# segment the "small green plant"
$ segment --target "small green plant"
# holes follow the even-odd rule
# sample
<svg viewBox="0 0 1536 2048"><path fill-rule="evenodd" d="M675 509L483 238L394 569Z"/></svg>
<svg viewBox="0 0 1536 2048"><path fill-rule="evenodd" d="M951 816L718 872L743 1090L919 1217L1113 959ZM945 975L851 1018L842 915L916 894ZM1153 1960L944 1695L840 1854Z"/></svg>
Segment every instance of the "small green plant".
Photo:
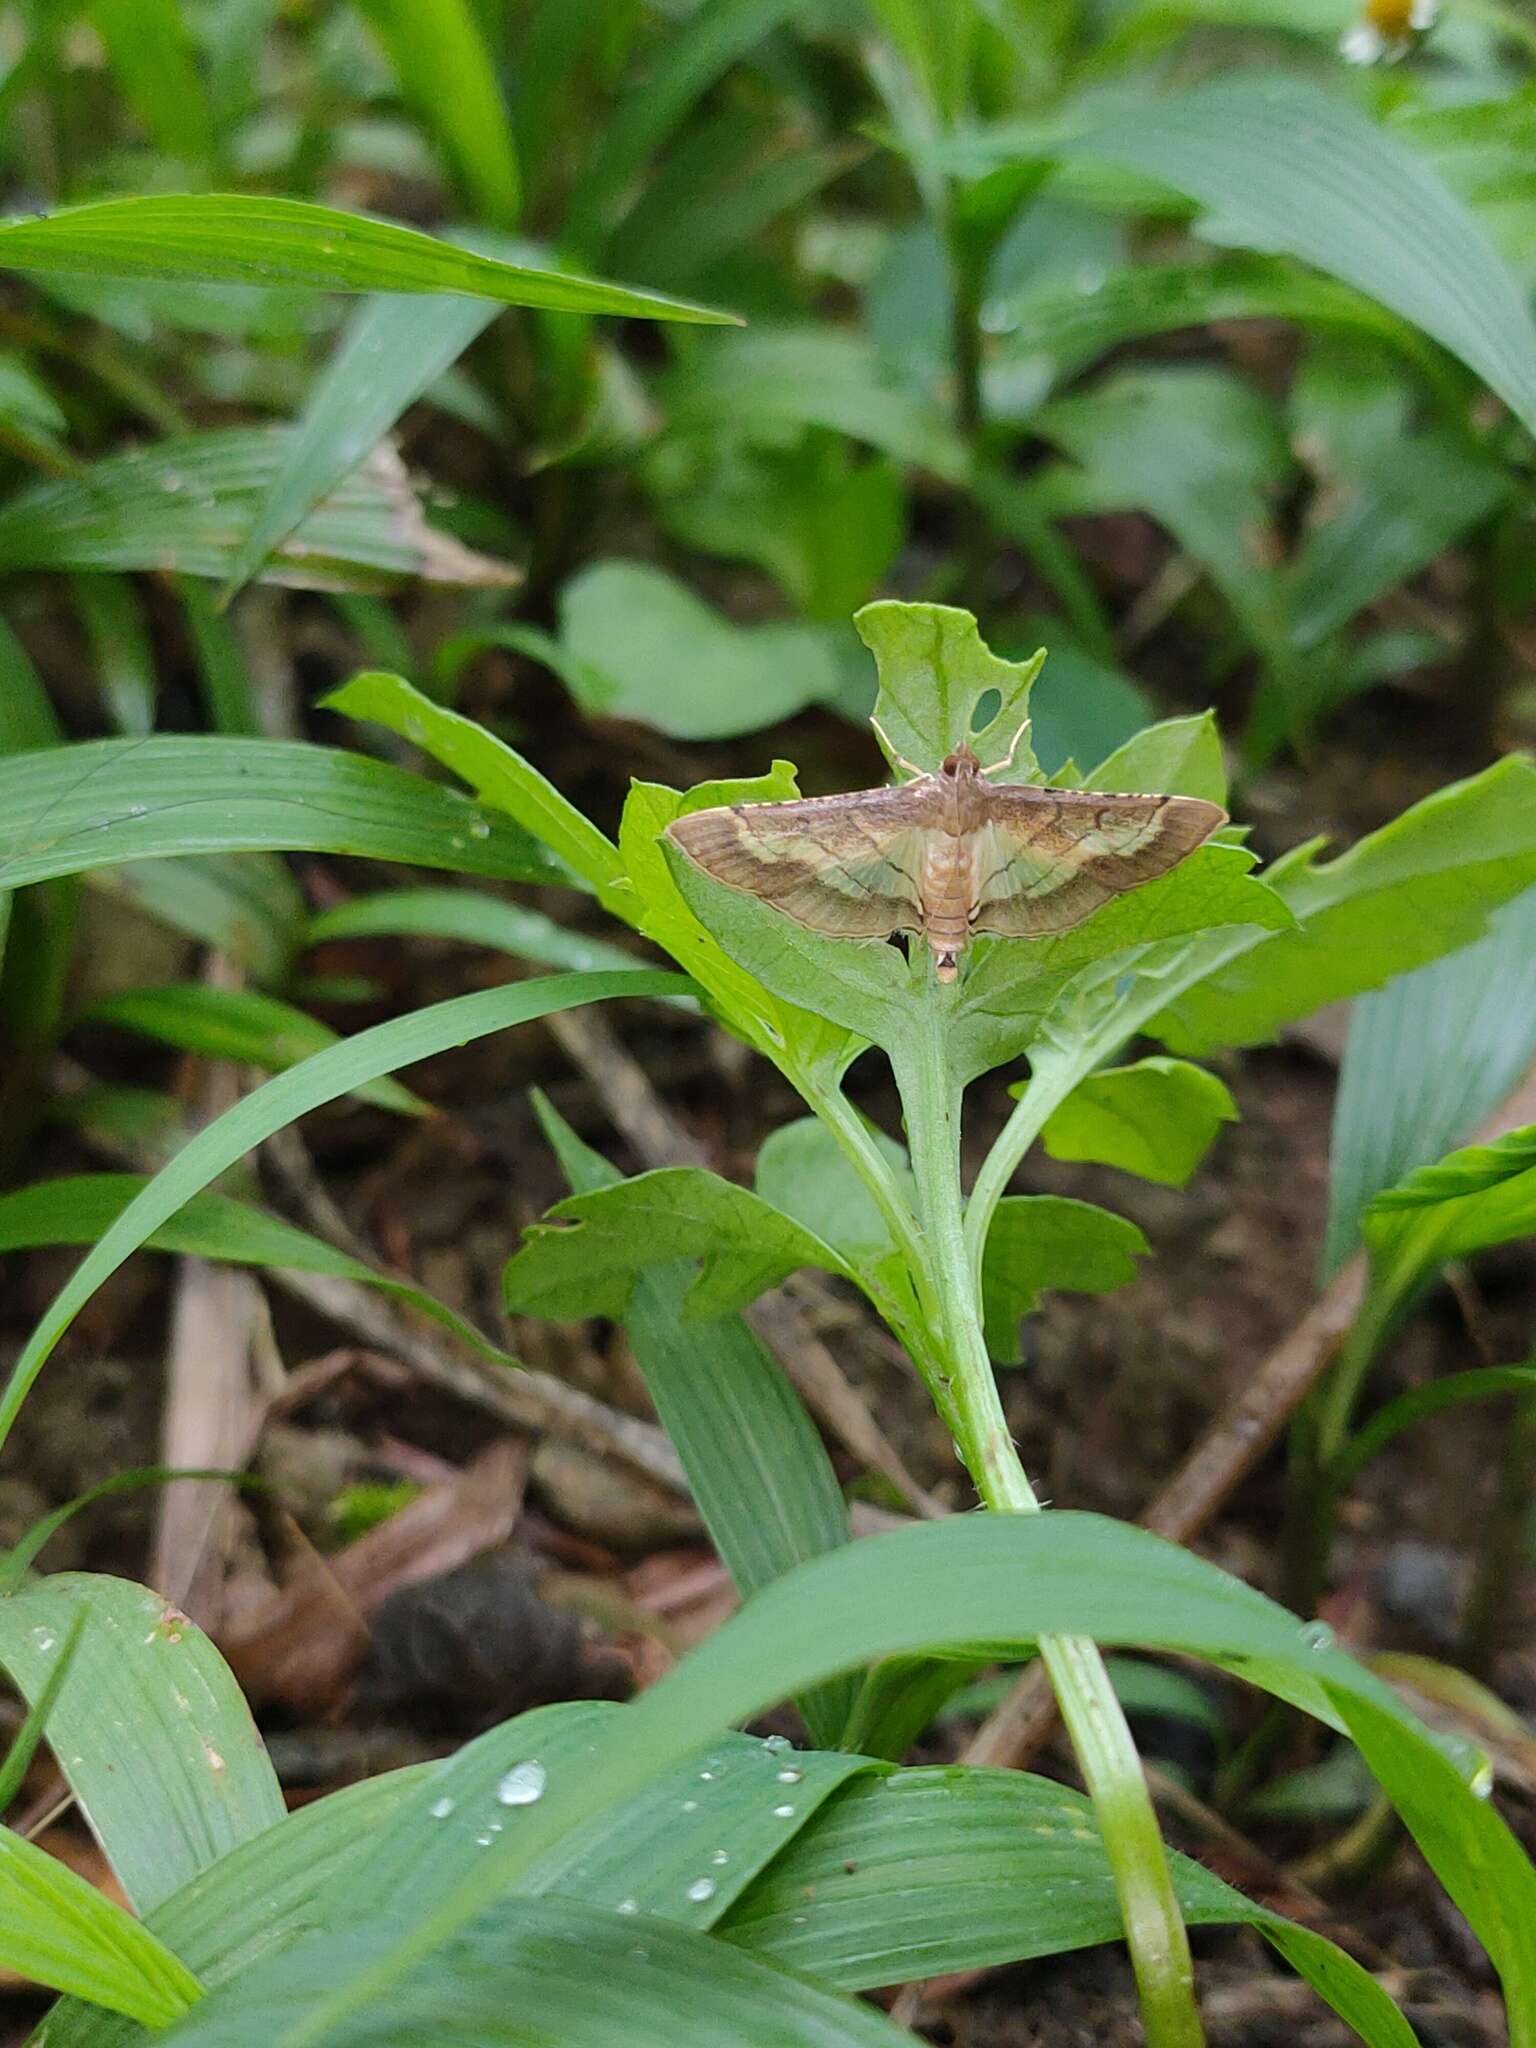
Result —
<svg viewBox="0 0 1536 2048"><path fill-rule="evenodd" d="M62 1936L72 1882L17 1850L0 1861L19 1913L4 1959L77 1996L47 2022L52 2048L94 2039L91 2003L200 2044L392 2042L470 2023L512 2043L542 2029L600 2048L689 2024L705 2039L907 2039L844 1991L1125 1935L1154 2043L1199 2041L1184 1922L1250 1919L1372 2045L1411 2036L1376 1982L1317 1935L1260 1912L1164 1849L1100 1644L1139 1644L1209 1659L1349 1735L1487 1947L1505 1983L1514 2041L1536 2040L1535 1872L1475 1785L1477 1761L1448 1750L1323 1632L1183 1551L1102 1518L1040 1507L1009 1439L994 1375L1042 1288L1117 1286L1144 1246L1129 1224L1093 1206L1007 1192L1034 1141L1178 1182L1230 1109L1218 1084L1181 1055L1257 1040L1324 1001L1372 987L1479 936L1491 911L1536 881L1536 766L1516 758L1427 802L1331 863L1305 848L1259 879L1234 827L1075 928L1040 941L975 940L954 982L939 981L927 948L828 940L701 872L666 840L673 819L722 803L793 797L792 771L680 792L637 782L612 842L499 738L380 672L348 683L331 707L406 737L471 785L467 797L343 752L245 739L120 742L18 755L0 764L5 880L32 884L150 853L321 845L578 883L612 916L671 955L682 976L630 965L557 974L454 999L306 1054L184 1145L156 1177L41 1184L0 1202L0 1245L79 1240L93 1247L31 1339L0 1404L2 1431L92 1289L142 1244L335 1272L412 1292L210 1184L293 1117L433 1052L585 1000L688 995L791 1080L809 1113L767 1139L752 1190L692 1168L621 1178L546 1109L545 1122L574 1190L508 1264L507 1301L521 1313L619 1317L746 1608L634 1705L545 1709L493 1731L437 1769L396 1773L277 1822L270 1767L212 1650L139 1589L71 1574L27 1582L0 1604L0 1662L33 1698L78 1607L90 1614L49 1720L54 1745L146 1925L102 1915ZM908 1350L988 1510L854 1544L825 1452L782 1374L739 1316L759 1291L808 1264L858 1286ZM1036 667L992 656L965 612L880 603L857 621L879 664L878 722L894 753L926 768L964 742L994 761L1025 720ZM905 1771L898 1762L937 1708L980 1664L1032 1651L1051 1672L1092 1801L1017 1773ZM1208 718L1153 726L1074 783L1224 799L1221 753ZM1015 1109L966 1192L960 1139L964 1091L1023 1057ZM904 1107L901 1136L871 1126L844 1087L852 1062L872 1047L888 1058ZM131 1765L111 1764L101 1659L132 1671L145 1706ZM816 1745L796 1752L725 1732L792 1694ZM192 1719L167 1702L189 1657L202 1675ZM183 1824L137 1804L146 1784L177 1787ZM1137 1035L1160 1039L1169 1054L1113 1065ZM964 1885L939 1868L991 1840ZM942 1894L953 1932L935 1938L928 1917ZM296 776L325 803L293 803Z"/></svg>

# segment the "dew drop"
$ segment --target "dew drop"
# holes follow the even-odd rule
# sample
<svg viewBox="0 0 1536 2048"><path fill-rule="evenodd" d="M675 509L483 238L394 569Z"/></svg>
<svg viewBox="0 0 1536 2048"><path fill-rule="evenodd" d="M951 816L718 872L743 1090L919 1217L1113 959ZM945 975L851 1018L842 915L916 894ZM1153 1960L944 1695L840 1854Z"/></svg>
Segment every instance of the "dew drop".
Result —
<svg viewBox="0 0 1536 2048"><path fill-rule="evenodd" d="M41 1627L33 1630L33 1640L38 1653L45 1654L51 1652L56 1646L57 1638L51 1631L46 1628Z"/></svg>
<svg viewBox="0 0 1536 2048"><path fill-rule="evenodd" d="M478 817L469 824L469 832L471 837L477 840L484 840L490 837L492 829L489 821Z"/></svg>
<svg viewBox="0 0 1536 2048"><path fill-rule="evenodd" d="M454 851L464 851L467 845L467 840L461 835L455 834L450 837L450 845Z"/></svg>
<svg viewBox="0 0 1536 2048"><path fill-rule="evenodd" d="M717 1867L725 1865L729 1859L728 1852L723 1848L719 1848L711 1853L710 1862Z"/></svg>
<svg viewBox="0 0 1536 2048"><path fill-rule="evenodd" d="M787 1785L800 1783L805 1775L801 1769L793 1767L786 1767L776 1772L776 1782Z"/></svg>
<svg viewBox="0 0 1536 2048"><path fill-rule="evenodd" d="M1327 1623L1316 1621L1306 1625L1302 1631L1303 1639L1311 1650L1321 1653L1333 1650L1336 1645L1336 1638L1333 1630Z"/></svg>
<svg viewBox="0 0 1536 2048"><path fill-rule="evenodd" d="M527 1760L513 1767L500 1780L495 1797L502 1806L515 1807L536 1803L545 1792L547 1779L544 1767L536 1760Z"/></svg>
<svg viewBox="0 0 1536 2048"><path fill-rule="evenodd" d="M639 1909L637 1901L631 1896L620 1901L615 1909L619 1914L630 1915L637 1913Z"/></svg>
<svg viewBox="0 0 1536 2048"><path fill-rule="evenodd" d="M789 1738L781 1734L772 1734L762 1739L762 1750L772 1754L780 1754L791 1747Z"/></svg>
<svg viewBox="0 0 1536 2048"><path fill-rule="evenodd" d="M133 818L141 818L147 814L147 806L141 803L134 803L127 806L126 815Z"/></svg>
<svg viewBox="0 0 1536 2048"><path fill-rule="evenodd" d="M796 1811L795 1807L789 1803L784 1803L773 1807L773 1816L779 1818L792 1818Z"/></svg>
<svg viewBox="0 0 1536 2048"><path fill-rule="evenodd" d="M455 1802L451 1797L444 1795L435 1801L428 1810L432 1818L439 1819L445 1819L451 1816L455 1809Z"/></svg>
<svg viewBox="0 0 1536 2048"><path fill-rule="evenodd" d="M700 1803L695 1799L689 1799L681 1802L681 1811L685 1813L692 1813L697 1811Z"/></svg>
<svg viewBox="0 0 1536 2048"><path fill-rule="evenodd" d="M708 1877L700 1877L688 1885L685 1895L689 1901L696 1903L706 1902L714 1896L716 1888L715 1881Z"/></svg>
<svg viewBox="0 0 1536 2048"><path fill-rule="evenodd" d="M476 1837L477 1846L486 1847L491 1846L492 1838L489 1833L482 1833Z"/></svg>
<svg viewBox="0 0 1536 2048"><path fill-rule="evenodd" d="M700 1780L706 1782L712 1782L716 1780L717 1774L714 1770L708 1769L701 1769L698 1775Z"/></svg>

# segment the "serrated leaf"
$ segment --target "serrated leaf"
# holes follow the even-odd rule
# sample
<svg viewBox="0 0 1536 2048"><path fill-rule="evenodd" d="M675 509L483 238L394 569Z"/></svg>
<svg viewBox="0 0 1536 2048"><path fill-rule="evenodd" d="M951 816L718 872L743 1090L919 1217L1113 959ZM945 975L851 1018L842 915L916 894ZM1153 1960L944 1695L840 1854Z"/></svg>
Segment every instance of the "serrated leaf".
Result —
<svg viewBox="0 0 1536 2048"><path fill-rule="evenodd" d="M1213 943L1212 968L1146 1027L1177 1053L1205 1053L1220 1046L1256 1044L1331 1001L1362 993L1482 936L1490 913L1536 882L1536 763L1516 755L1425 799L1330 863L1317 864L1315 845L1299 849L1267 872L1268 883L1294 914L1297 928L1245 944L1231 955L1219 936Z"/></svg>
<svg viewBox="0 0 1536 2048"><path fill-rule="evenodd" d="M873 1264L893 1251L889 1229L878 1205L825 1124L813 1115L783 1125L765 1140L758 1154L755 1183L758 1194L837 1251L853 1265ZM891 1169L900 1188L915 1206L915 1190L905 1148L874 1127L869 1127L869 1139Z"/></svg>
<svg viewBox="0 0 1536 2048"><path fill-rule="evenodd" d="M1029 692L1046 658L1044 649L1020 664L998 658L982 641L976 620L969 612L945 606L883 600L864 607L855 617L855 627L875 658L880 682L873 718L889 750L925 772L936 772L944 758L961 744L969 744L986 767L1001 761L1024 728L1009 780L1024 783L1041 779L1027 734Z"/></svg>
<svg viewBox="0 0 1536 2048"><path fill-rule="evenodd" d="M51 215L0 222L0 269L123 277L184 278L240 284L303 286L332 291L455 292L548 310L730 324L734 316L605 282L498 260L405 227L297 200L254 195L215 194L113 199L61 210Z"/></svg>
<svg viewBox="0 0 1536 2048"><path fill-rule="evenodd" d="M1043 1124L1042 1143L1053 1159L1109 1165L1167 1186L1185 1186L1224 1122L1236 1120L1239 1114L1227 1087L1215 1076L1184 1061L1153 1056L1123 1068L1102 1070L1087 1076Z"/></svg>
<svg viewBox="0 0 1536 2048"><path fill-rule="evenodd" d="M1081 780L1083 788L1112 792L1171 793L1203 798L1226 805L1227 774L1220 736L1213 712L1165 720L1145 728L1106 758Z"/></svg>
<svg viewBox="0 0 1536 2048"><path fill-rule="evenodd" d="M1112 1291L1136 1278L1136 1259L1150 1250L1140 1229L1126 1219L1088 1202L1053 1195L1007 1196L999 1202L990 1225L982 1264L981 1287L988 1351L1000 1364L1018 1364L1021 1358L1020 1323L1037 1308L1042 1292L1058 1289L1095 1294Z"/></svg>
<svg viewBox="0 0 1536 2048"><path fill-rule="evenodd" d="M691 1317L717 1317L743 1307L801 1267L812 1266L852 1278L842 1258L832 1248L757 1195L700 1167L661 1168L560 1202L525 1233L525 1242L503 1271L503 1294L508 1310L569 1320L596 1315L622 1319L639 1272L680 1259L700 1259L702 1268L689 1293L685 1313Z"/></svg>

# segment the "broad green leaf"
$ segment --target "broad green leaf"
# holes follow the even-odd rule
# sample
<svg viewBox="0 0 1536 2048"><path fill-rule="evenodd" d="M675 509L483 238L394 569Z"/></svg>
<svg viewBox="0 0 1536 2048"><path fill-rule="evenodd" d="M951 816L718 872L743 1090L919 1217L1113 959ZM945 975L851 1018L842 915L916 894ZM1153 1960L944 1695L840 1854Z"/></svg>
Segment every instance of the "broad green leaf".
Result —
<svg viewBox="0 0 1536 2048"><path fill-rule="evenodd" d="M703 1263L685 1304L686 1317L717 1317L743 1307L802 1266L818 1266L846 1278L853 1277L837 1252L757 1195L700 1167L661 1168L562 1200L526 1231L523 1244L503 1272L503 1294L508 1311L570 1320L593 1316L623 1318L637 1274L650 1266L697 1258Z"/></svg>
<svg viewBox="0 0 1536 2048"><path fill-rule="evenodd" d="M1087 1202L1052 1195L1008 1196L998 1203L989 1229L982 1266L981 1283L988 1349L998 1363L1017 1364L1021 1360L1020 1322L1037 1308L1042 1292L1058 1289L1097 1294L1112 1291L1136 1278L1136 1259L1150 1251L1142 1232L1128 1220Z"/></svg>
<svg viewBox="0 0 1536 2048"><path fill-rule="evenodd" d="M646 463L645 475L665 529L684 544L702 552L755 563L775 578L797 611L818 622L838 626L873 593L903 545L907 528L906 492L901 466L885 456L859 461L847 440L819 431L800 436L790 448L743 447L727 427L718 438L703 435L665 442Z"/></svg>
<svg viewBox="0 0 1536 2048"><path fill-rule="evenodd" d="M1271 499L1289 471L1290 459L1277 410L1269 399L1227 370L1155 367L1120 370L1086 394L1058 399L1034 416L1033 426L1072 456L1078 469L1054 476L1053 508L1061 513L1137 509L1149 512L1210 575L1263 650L1281 647L1287 630L1279 578Z"/></svg>
<svg viewBox="0 0 1536 2048"><path fill-rule="evenodd" d="M732 316L648 292L491 258L401 226L293 199L225 194L112 199L0 224L0 269L80 273L109 277L186 278L235 284L300 286L333 291L455 293L557 311L730 324Z"/></svg>
<svg viewBox="0 0 1536 2048"><path fill-rule="evenodd" d="M1323 1264L1325 1277L1341 1265L1357 1242L1361 1210L1370 1200L1416 1168L1430 1164L1463 1138L1510 1094L1536 1052L1536 890L1529 890L1492 916L1486 937L1359 999L1353 1007L1334 1109L1329 1168L1329 1207Z"/></svg>
<svg viewBox="0 0 1536 2048"><path fill-rule="evenodd" d="M868 1265L892 1251L890 1233L878 1205L825 1124L811 1116L782 1125L764 1141L757 1158L755 1183L758 1194L856 1265ZM916 1203L906 1150L873 1127L868 1134L910 1200Z"/></svg>
<svg viewBox="0 0 1536 2048"><path fill-rule="evenodd" d="M96 1004L80 1021L114 1024L184 1050L249 1063L270 1072L281 1071L340 1041L337 1033L293 1005L257 991L217 988L197 982L126 991ZM394 1081L373 1081L357 1091L359 1098L402 1114L428 1114L429 1106Z"/></svg>
<svg viewBox="0 0 1536 2048"><path fill-rule="evenodd" d="M1377 1281L1399 1295L1433 1276L1444 1264L1536 1233L1536 1125L1511 1132L1490 1145L1469 1147L1410 1174L1405 1180L1377 1195L1362 1212L1361 1229Z"/></svg>
<svg viewBox="0 0 1536 2048"><path fill-rule="evenodd" d="M306 948L338 940L377 936L428 937L494 949L550 966L580 971L644 967L647 962L608 942L564 927L541 912L476 891L446 888L381 890L321 912L310 919L302 938Z"/></svg>
<svg viewBox="0 0 1536 2048"><path fill-rule="evenodd" d="M863 608L854 622L876 661L879 689L873 717L889 749L929 774L958 746L968 743L987 767L1001 761L1025 727L1009 778L1017 783L1038 780L1038 768L1027 741L1029 692L1046 658L1044 649L1020 664L1003 660L986 648L972 614L952 607L884 600Z"/></svg>
<svg viewBox="0 0 1536 2048"><path fill-rule="evenodd" d="M1068 157L1097 157L1125 165L1188 194L1214 211L1220 239L1292 254L1374 298L1438 341L1475 371L1536 432L1536 327L1519 285L1469 211L1420 154L1391 136L1345 99L1298 78L1249 74L1141 103L1135 117L1081 132L1062 145Z"/></svg>
<svg viewBox="0 0 1536 2048"><path fill-rule="evenodd" d="M317 1904L339 1871L366 1859L371 1836L411 1787L432 1768L424 1764L402 1768L346 1787L300 1807L256 1837L238 1844L147 1915L147 1928L193 1971L204 1988L214 1987L316 1923ZM141 2048L141 2035L113 2014L66 1999L49 2014L48 2037L63 2048Z"/></svg>
<svg viewBox="0 0 1536 2048"><path fill-rule="evenodd" d="M462 1934L494 1900L521 1881L562 1836L773 1699L853 1664L887 1655L1033 1642L1042 1633L1080 1633L1110 1642L1155 1643L1226 1664L1332 1723L1357 1702L1376 1703L1378 1712L1353 1730L1369 1761L1384 1750L1383 1724L1397 1737L1382 1767L1395 1772L1397 1755L1438 1756L1433 1743L1372 1676L1266 1599L1201 1560L1141 1531L1074 1512L949 1518L845 1546L757 1592L750 1604L627 1709L586 1769L549 1788L441 1906L397 1939L389 1955L344 1978L301 2025L274 2037L274 2048L331 2038L328 2029L376 2005L421 1960ZM1455 1870L1459 1901L1510 1971L1536 1969L1528 1952L1511 1955L1502 1928L1466 1883L1466 1849L1447 1820L1433 1836L1416 1811L1406 1815L1436 1865ZM1454 1808L1455 1825L1494 1831L1519 1855L1502 1822L1449 1770L1437 1784L1437 1796Z"/></svg>
<svg viewBox="0 0 1536 2048"><path fill-rule="evenodd" d="M510 1901L441 1957L397 1973L393 1966L400 1936L392 1916L338 1937L323 1929L210 1997L169 2038L186 2048L249 2048L256 2039L275 2048L323 2039L329 2048L419 2048L423 2042L481 2044L486 2048L633 2048L633 2044L666 2040L676 2048L723 2048L723 2044L773 2043L775 2048L911 2048L912 2036L872 2008L823 1991L689 1929L556 1897ZM322 2018L337 1984L362 1984L387 1969L390 1979L374 1997L362 1992L334 2022Z"/></svg>
<svg viewBox="0 0 1536 2048"><path fill-rule="evenodd" d="M402 94L437 135L480 214L493 225L511 226L520 205L520 182L512 133L493 63L470 0L357 0L358 6L383 45L399 79Z"/></svg>
<svg viewBox="0 0 1536 2048"><path fill-rule="evenodd" d="M744 438L782 439L786 428L821 427L869 445L904 463L929 470L952 484L963 484L970 464L966 447L930 398L891 369L866 339L848 331L819 327L751 331L689 354L660 383L658 394L671 436L718 435L725 430Z"/></svg>
<svg viewBox="0 0 1536 2048"><path fill-rule="evenodd" d="M513 880L552 882L570 879L547 852L516 825L483 811L464 795L365 756L296 742L166 735L139 741L97 741L0 759L0 884L6 888L128 861L257 850L297 850L341 853Z"/></svg>
<svg viewBox="0 0 1536 2048"><path fill-rule="evenodd" d="M1204 1053L1221 1046L1262 1043L1291 1021L1334 1001L1362 993L1482 936L1491 912L1536 882L1536 764L1517 755L1429 797L1328 864L1316 863L1316 845L1298 849L1268 871L1265 879L1295 914L1297 927L1229 949L1220 937L1211 943L1210 969L1146 1027L1177 1053Z"/></svg>
<svg viewBox="0 0 1536 2048"><path fill-rule="evenodd" d="M75 1871L8 1828L0 1828L0 1964L33 1982L123 2014L147 2027L163 2028L186 2012L201 1995L197 1981L181 1962L134 1919Z"/></svg>
<svg viewBox="0 0 1536 2048"><path fill-rule="evenodd" d="M1146 727L1112 753L1083 778L1082 787L1109 792L1184 794L1226 804L1227 777L1220 735L1212 712L1168 720Z"/></svg>
<svg viewBox="0 0 1536 2048"><path fill-rule="evenodd" d="M106 456L78 473L33 484L0 505L0 567L4 569L166 570L223 581L230 578L253 520L289 464L295 429L239 427L179 435L127 453ZM405 578L469 586L503 587L520 579L515 567L473 552L427 525L396 454L381 445L367 464L346 477L308 514L262 569L263 580L313 588L384 588Z"/></svg>
<svg viewBox="0 0 1536 2048"><path fill-rule="evenodd" d="M843 676L832 642L820 626L773 622L738 626L664 571L642 563L608 560L590 564L564 587L560 600L559 672L586 711L596 716L633 719L682 740L718 739L774 725L813 703L837 699Z"/></svg>
<svg viewBox="0 0 1536 2048"><path fill-rule="evenodd" d="M535 768L480 724L433 702L401 677L373 671L358 675L323 700L325 708L368 722L380 724L412 741L473 787L482 803L508 814L571 869L607 904L624 878L619 850Z"/></svg>
<svg viewBox="0 0 1536 2048"><path fill-rule="evenodd" d="M1215 1075L1180 1060L1153 1056L1126 1067L1104 1070L1088 1075L1044 1123L1041 1136L1048 1155L1062 1161L1084 1161L1113 1166L1167 1186L1185 1186L1224 1122L1237 1120L1238 1112L1228 1089Z"/></svg>
<svg viewBox="0 0 1536 2048"><path fill-rule="evenodd" d="M144 1914L234 1847L281 1820L285 1809L276 1779L243 1697L216 1650L188 1619L147 1588L93 1574L67 1572L32 1581L0 1601L0 1664L26 1700L39 1696L81 1606L90 1614L51 1716L48 1735L56 1759L134 1910Z"/></svg>
<svg viewBox="0 0 1536 2048"><path fill-rule="evenodd" d="M357 1034L274 1077L197 1134L151 1182L101 1238L59 1294L13 1368L0 1403L0 1441L7 1433L24 1398L58 1341L95 1289L187 1202L253 1148L303 1114L397 1068L561 1009L617 995L667 995L692 992L690 983L675 974L559 974L456 998Z"/></svg>
<svg viewBox="0 0 1536 2048"><path fill-rule="evenodd" d="M118 732L130 738L148 734L155 726L158 680L149 637L135 591L124 578L107 575L82 575L71 578L70 592L90 645L102 705Z"/></svg>
<svg viewBox="0 0 1536 2048"><path fill-rule="evenodd" d="M95 889L129 899L159 921L215 948L245 965L260 982L281 983L286 977L301 937L305 910L302 895L279 857L255 852L215 853L125 863L92 871Z"/></svg>
<svg viewBox="0 0 1536 2048"><path fill-rule="evenodd" d="M144 123L157 149L192 166L203 167L213 152L214 132L208 95L199 71L196 48L177 0L91 0L88 17L105 45L108 60L124 98Z"/></svg>
<svg viewBox="0 0 1536 2048"><path fill-rule="evenodd" d="M709 1535L743 1598L805 1560L849 1541L843 1495L821 1437L784 1370L740 1316L684 1320L684 1305L694 1272L681 1264L647 1269L637 1277L624 1317L631 1349L662 1425L675 1447ZM619 1180L616 1170L577 1138L546 1101L536 1095L534 1107L574 1192L587 1192ZM798 1703L814 1739L827 1747L842 1740L856 1687L852 1678L833 1678L803 1694Z"/></svg>
<svg viewBox="0 0 1536 2048"><path fill-rule="evenodd" d="M1119 1908L1091 1803L1056 1782L1017 1772L944 1767L865 1776L843 1787L726 1915L718 1933L753 1953L845 1990L860 1990L1061 1953L1119 1937ZM1183 1915L1193 1925L1245 1922L1257 1928L1372 2048L1413 2048L1414 2033L1370 1974L1326 1939L1251 1903L1191 1858L1171 1854L1173 1878Z"/></svg>
<svg viewBox="0 0 1536 2048"><path fill-rule="evenodd" d="M225 598L260 571L273 553L377 446L404 412L454 362L500 310L473 299L445 296L403 297L385 293L360 305L311 393L228 569Z"/></svg>

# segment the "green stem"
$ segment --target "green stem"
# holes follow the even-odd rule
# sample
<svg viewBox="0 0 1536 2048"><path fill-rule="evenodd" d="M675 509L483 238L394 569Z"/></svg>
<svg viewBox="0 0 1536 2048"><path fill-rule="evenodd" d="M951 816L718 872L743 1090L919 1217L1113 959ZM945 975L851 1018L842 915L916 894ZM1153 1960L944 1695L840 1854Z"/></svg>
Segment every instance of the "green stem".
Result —
<svg viewBox="0 0 1536 2048"><path fill-rule="evenodd" d="M960 1156L961 1090L950 1080L945 1041L947 994L931 984L927 1019L918 1038L892 1058L907 1120L929 1278L938 1306L942 1385L934 1390L953 1417L957 1446L988 1509L1033 1515L1042 1511L1012 1443L983 1333L976 1270L967 1245ZM1086 1637L1042 1636L1039 1648L1095 1807L1123 1918L1149 2048L1198 2048L1204 2037L1195 2001L1190 1951L1160 1832L1138 1754L1097 1646Z"/></svg>

